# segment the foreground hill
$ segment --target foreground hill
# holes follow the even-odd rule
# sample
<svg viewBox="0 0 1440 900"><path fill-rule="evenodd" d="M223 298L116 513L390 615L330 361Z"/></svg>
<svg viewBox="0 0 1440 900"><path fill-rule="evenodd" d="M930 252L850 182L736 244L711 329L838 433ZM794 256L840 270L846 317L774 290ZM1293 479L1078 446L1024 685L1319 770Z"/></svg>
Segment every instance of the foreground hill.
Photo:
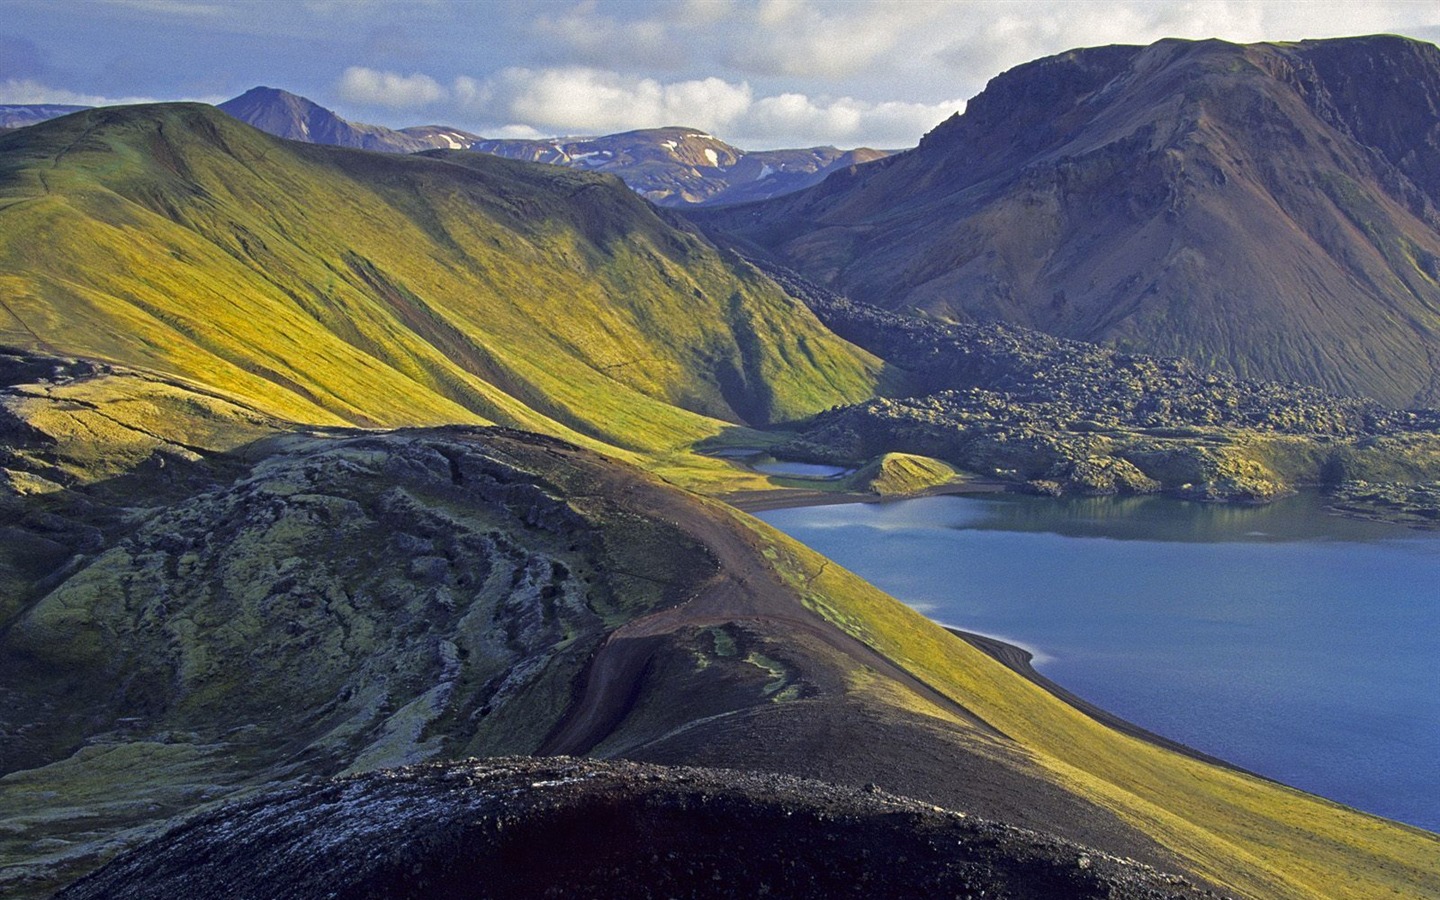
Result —
<svg viewBox="0 0 1440 900"><path fill-rule="evenodd" d="M1440 78L1440 49L1396 36L1254 45L1166 40L1148 47L1118 46L1078 50L1018 67L995 78L965 111L931 131L917 149L768 204L706 215L711 226L739 235L808 275L859 300L895 309L909 307L954 320L1003 321L1133 351L1181 356L1243 377L1294 380L1399 406L1440 402Z"/></svg>
<svg viewBox="0 0 1440 900"><path fill-rule="evenodd" d="M462 422L513 425L629 450L662 453L727 427L788 419L872 394L878 362L826 331L805 308L751 268L737 265L694 232L670 222L612 178L470 154L431 158L378 154L276 140L206 105L176 104L92 110L0 136L0 342L138 366L228 392L279 418L312 423L388 426Z"/></svg>
<svg viewBox="0 0 1440 900"><path fill-rule="evenodd" d="M503 758L491 761L417 767L276 794L210 815L126 856L61 895L66 898L190 897L365 896L392 898L471 898L478 883L493 898L580 897L777 896L791 898L970 896L1064 897L1068 900L1153 900L1210 896L1178 878L1071 844L886 794L773 775L566 759Z"/></svg>
<svg viewBox="0 0 1440 900"><path fill-rule="evenodd" d="M0 617L0 888L9 896L40 896L186 814L269 787L295 788L312 778L477 755L554 753L772 771L880 790L1050 834L1252 898L1436 894L1436 838L1111 729L834 565L726 506L680 492L640 470L546 437L468 426L390 431L296 428L232 398L146 373L82 360L11 353L4 358L0 572L7 601ZM894 840L928 842L938 819L887 825ZM814 839L849 841L853 833L826 814ZM365 832L347 853L383 854L394 846ZM1114 863L1091 857L1101 877Z"/></svg>

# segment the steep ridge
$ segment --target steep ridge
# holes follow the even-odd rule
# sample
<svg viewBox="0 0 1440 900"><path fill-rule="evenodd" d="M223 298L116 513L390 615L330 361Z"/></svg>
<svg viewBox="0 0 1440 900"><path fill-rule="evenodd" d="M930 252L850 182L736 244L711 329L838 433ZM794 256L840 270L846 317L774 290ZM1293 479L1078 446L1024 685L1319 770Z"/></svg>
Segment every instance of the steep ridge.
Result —
<svg viewBox="0 0 1440 900"><path fill-rule="evenodd" d="M376 154L276 140L202 104L175 104L95 110L0 137L0 341L138 366L232 392L278 417L321 424L400 425L471 421L514 425L625 449L652 452L674 449L733 423L759 424L794 417L872 393L878 362L828 333L806 310L752 269L735 264L695 233L662 218L613 178L474 155L441 159Z"/></svg>
<svg viewBox="0 0 1440 900"><path fill-rule="evenodd" d="M41 896L186 814L269 787L296 788L313 778L470 756L581 750L594 757L762 770L881 790L1058 836L1251 897L1426 895L1440 890L1432 864L1440 839L1113 731L826 560L728 507L678 491L643 471L549 438L504 429L459 427L384 432L290 427L232 399L128 369L78 360L11 353L6 359L2 574L11 590L0 633L0 887L10 896Z"/></svg>
<svg viewBox="0 0 1440 900"><path fill-rule="evenodd" d="M1295 380L1400 406L1437 403L1440 391L1440 50L1430 44L1388 36L1277 44L1165 40L1151 46L1081 49L1018 67L995 78L964 112L932 130L918 148L792 196L728 211L696 213L710 227L731 233L856 300L958 320L1003 321L1133 351L1180 356L1242 377Z"/></svg>

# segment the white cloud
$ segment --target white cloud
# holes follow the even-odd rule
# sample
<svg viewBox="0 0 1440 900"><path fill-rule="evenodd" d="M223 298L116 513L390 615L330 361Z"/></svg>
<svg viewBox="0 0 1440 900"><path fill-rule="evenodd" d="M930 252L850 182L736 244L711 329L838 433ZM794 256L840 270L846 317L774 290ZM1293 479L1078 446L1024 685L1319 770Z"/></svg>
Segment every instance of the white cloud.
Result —
<svg viewBox="0 0 1440 900"><path fill-rule="evenodd" d="M579 67L534 70L519 68L506 69L486 82L464 79L464 91L475 98L469 109L505 124L520 123L551 134L593 134L678 124L716 130L743 113L751 104L750 86L730 84L718 78L711 78L665 83L649 78L626 77L611 71Z"/></svg>
<svg viewBox="0 0 1440 900"><path fill-rule="evenodd" d="M814 78L843 77L863 72L892 51L904 52L901 39L909 31L943 13L945 6L919 0L903 3L858 3L819 5L803 0L766 0L742 14L748 27L736 31L737 41L722 55L726 62L740 70L754 74Z"/></svg>
<svg viewBox="0 0 1440 900"><path fill-rule="evenodd" d="M404 76L391 72L384 72L358 66L353 66L346 69L341 77L338 87L341 98L347 102L398 109L416 108L429 105L448 97L448 92L435 79L420 73Z"/></svg>
<svg viewBox="0 0 1440 900"><path fill-rule="evenodd" d="M1111 2L1107 0L1022 0L980 9L991 14L972 16L967 28L937 26L933 34L944 36L948 43L933 54L947 69L976 83L1019 64L1076 48L1119 43L1144 45L1168 37L1191 39L1217 38L1238 43L1332 37L1391 31L1414 33L1440 25L1440 5L1379 0L1363 3L1330 0L1265 0L1261 3L1232 0L1187 0L1183 2Z"/></svg>
<svg viewBox="0 0 1440 900"><path fill-rule="evenodd" d="M678 32L685 29L684 25L658 19L623 20L600 14L592 1L567 10L559 15L540 15L532 23L532 31L543 41L549 43L568 61L580 64L626 65L643 67L672 68L684 63L689 53L688 43Z"/></svg>
<svg viewBox="0 0 1440 900"><path fill-rule="evenodd" d="M225 15L225 10L221 5L209 2L189 2L189 0L103 0L109 5L134 10L142 13L166 16L217 18Z"/></svg>
<svg viewBox="0 0 1440 900"><path fill-rule="evenodd" d="M160 102L153 97L110 97L51 87L32 79L10 79L0 82L0 103L23 105L53 104L58 105L105 106ZM219 102L219 99L207 99L201 102Z"/></svg>
<svg viewBox="0 0 1440 900"><path fill-rule="evenodd" d="M542 140L555 137L556 135L539 131L528 125L513 124L487 130L485 137L493 139Z"/></svg>
<svg viewBox="0 0 1440 900"><path fill-rule="evenodd" d="M734 125L732 139L747 147L799 146L826 143L844 147L864 145L878 148L895 149L913 146L924 133L965 106L959 100L930 104L895 101L871 102L845 97L829 101L817 101L800 94L788 93L760 99Z"/></svg>
<svg viewBox="0 0 1440 900"><path fill-rule="evenodd" d="M711 78L666 82L584 67L547 69L508 69L489 79L457 78L451 93L469 116L497 123L484 131L494 134L498 127L524 136L598 134L644 128L679 125L701 128L751 149L826 144L896 148L913 145L923 133L963 106L957 100L932 104L895 101L874 102L850 98L814 98L796 91L756 98L750 85Z"/></svg>

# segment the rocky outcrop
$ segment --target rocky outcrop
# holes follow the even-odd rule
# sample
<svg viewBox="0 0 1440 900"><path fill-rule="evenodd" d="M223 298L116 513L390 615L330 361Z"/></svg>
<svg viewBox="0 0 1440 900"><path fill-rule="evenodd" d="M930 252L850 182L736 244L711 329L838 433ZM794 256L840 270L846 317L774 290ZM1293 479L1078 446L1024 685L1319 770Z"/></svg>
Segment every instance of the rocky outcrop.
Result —
<svg viewBox="0 0 1440 900"><path fill-rule="evenodd" d="M1401 522L1415 528L1440 529L1440 481L1423 484L1409 484L1386 482L1346 481L1331 494L1331 507L1337 511L1351 516Z"/></svg>
<svg viewBox="0 0 1440 900"><path fill-rule="evenodd" d="M912 897L951 896L1130 900L1216 896L1172 875L1094 850L870 789L862 790L783 776L587 760L511 758L421 766L354 777L266 796L202 816L127 854L60 894L66 900L168 896L252 898L340 896L357 898L563 897Z"/></svg>
<svg viewBox="0 0 1440 900"><path fill-rule="evenodd" d="M1440 475L1440 410L1392 410L1374 401L1334 396L1309 386L1239 379L1210 373L1185 360L1134 355L1006 325L949 325L856 303L783 270L767 266L773 277L806 303L828 327L908 373L901 397L877 399L820 413L783 452L799 457L853 464L893 451L939 457L967 470L1014 480L1039 493L1111 494L1168 491L1189 499L1264 501L1302 484L1332 486L1345 479L1428 480Z"/></svg>

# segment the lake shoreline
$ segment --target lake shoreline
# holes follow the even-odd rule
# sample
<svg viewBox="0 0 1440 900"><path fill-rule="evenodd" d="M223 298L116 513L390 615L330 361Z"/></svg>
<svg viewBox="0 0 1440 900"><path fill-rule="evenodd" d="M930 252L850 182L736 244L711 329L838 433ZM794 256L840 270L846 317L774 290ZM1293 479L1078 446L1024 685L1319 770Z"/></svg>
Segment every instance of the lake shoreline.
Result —
<svg viewBox="0 0 1440 900"><path fill-rule="evenodd" d="M940 624L944 629L1053 695L1058 699L1100 723L1124 734L1191 758L1274 783L1282 783L1218 757L1207 753L1139 726L1075 694L1042 674L1033 667L1033 651L1001 639L951 626Z"/></svg>
<svg viewBox="0 0 1440 900"><path fill-rule="evenodd" d="M1433 767L1434 732L1425 728L1440 712L1440 698L1424 687L1439 649L1434 587L1440 577L1440 536L1399 525L1330 514L1323 492L1303 491L1275 503L1253 506L1175 500L1161 496L1051 499L1015 493L758 512L756 516L924 612L932 621L982 633L959 636L1093 720L1157 746L1332 800L1347 806L1435 833L1436 786L1422 775Z"/></svg>
<svg viewBox="0 0 1440 900"><path fill-rule="evenodd" d="M1043 675L1033 666L1034 652L1016 644L987 635L936 622L942 628L973 646L1067 704L1098 722L1127 735L1200 761L1273 782L1278 782L1226 760L1146 729L1083 698ZM886 497L867 492L806 490L788 488L739 492L721 497L725 502L747 513L857 503L873 504L947 495L978 495L1016 492L1014 482L987 479L953 483L898 497Z"/></svg>
<svg viewBox="0 0 1440 900"><path fill-rule="evenodd" d="M830 491L800 488L781 488L741 491L720 495L717 498L745 512L762 512L782 509L862 503L869 504L896 502L936 496L993 494L1013 492L1014 482L984 479L973 480L937 486L920 492L891 496L859 491Z"/></svg>
<svg viewBox="0 0 1440 900"><path fill-rule="evenodd" d="M1043 675L1033 666L1034 652L1002 639L937 622L944 629L1096 721L1124 734L1197 760L1276 783L1280 783L1226 760L1144 728L1083 698ZM872 504L948 495L978 495L1015 492L1014 482L986 479L941 485L922 492L895 497L886 497L867 492L810 490L786 488L768 490L737 492L723 497L724 501L746 513L856 503Z"/></svg>

